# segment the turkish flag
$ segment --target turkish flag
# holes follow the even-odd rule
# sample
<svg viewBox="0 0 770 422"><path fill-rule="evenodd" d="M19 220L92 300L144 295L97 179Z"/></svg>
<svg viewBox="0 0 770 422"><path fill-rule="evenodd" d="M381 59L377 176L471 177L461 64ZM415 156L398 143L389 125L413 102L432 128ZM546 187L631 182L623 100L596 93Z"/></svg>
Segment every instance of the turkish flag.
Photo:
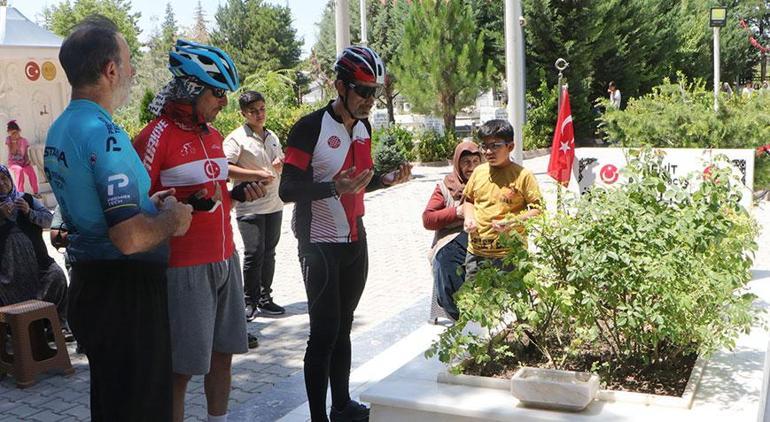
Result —
<svg viewBox="0 0 770 422"><path fill-rule="evenodd" d="M551 154L548 167L548 174L565 187L569 182L575 154L574 130L568 93L565 87L563 91L563 97L552 142Z"/></svg>

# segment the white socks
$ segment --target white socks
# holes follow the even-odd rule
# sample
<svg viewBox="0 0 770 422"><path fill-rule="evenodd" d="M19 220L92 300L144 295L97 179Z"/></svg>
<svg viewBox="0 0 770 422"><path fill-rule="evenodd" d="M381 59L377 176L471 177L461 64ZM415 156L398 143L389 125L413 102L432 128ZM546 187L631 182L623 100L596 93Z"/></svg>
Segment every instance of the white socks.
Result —
<svg viewBox="0 0 770 422"><path fill-rule="evenodd" d="M208 415L208 422L227 422L228 418L228 414L226 412L224 415L216 416Z"/></svg>

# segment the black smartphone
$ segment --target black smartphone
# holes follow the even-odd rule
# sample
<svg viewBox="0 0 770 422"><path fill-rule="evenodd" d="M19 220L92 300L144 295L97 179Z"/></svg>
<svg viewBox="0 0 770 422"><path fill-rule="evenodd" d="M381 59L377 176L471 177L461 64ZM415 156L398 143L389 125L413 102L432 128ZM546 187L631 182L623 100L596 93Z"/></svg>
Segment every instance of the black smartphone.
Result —
<svg viewBox="0 0 770 422"><path fill-rule="evenodd" d="M245 181L238 184L234 186L231 192L231 198L237 201L242 202L246 201L245 193L245 189L247 185L252 182Z"/></svg>
<svg viewBox="0 0 770 422"><path fill-rule="evenodd" d="M200 198L193 194L187 198L186 203L192 206L194 210L199 211L210 211L216 206L218 201L215 201L210 198Z"/></svg>

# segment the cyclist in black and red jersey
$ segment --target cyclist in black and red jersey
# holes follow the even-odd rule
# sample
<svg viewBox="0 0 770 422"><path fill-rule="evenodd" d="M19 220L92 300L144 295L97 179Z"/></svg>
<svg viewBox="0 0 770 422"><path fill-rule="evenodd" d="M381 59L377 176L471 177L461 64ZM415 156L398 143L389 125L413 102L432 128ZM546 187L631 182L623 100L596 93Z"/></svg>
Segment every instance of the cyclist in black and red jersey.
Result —
<svg viewBox="0 0 770 422"><path fill-rule="evenodd" d="M295 202L292 225L299 244L299 257L306 288L310 321L310 333L304 361L305 381L312 421L328 421L326 410L327 384L331 384L332 402L331 421L368 421L369 408L350 399L349 391L351 352L350 333L354 312L363 291L368 271L367 242L362 220L364 213L364 191L400 183L410 179L410 167L405 164L395 171L384 175L374 175L371 151L371 127L367 118L385 80L385 67L379 56L370 48L354 46L344 50L335 63L337 98L325 107L301 118L293 127L288 137L284 169L279 190L280 197L286 202Z"/></svg>

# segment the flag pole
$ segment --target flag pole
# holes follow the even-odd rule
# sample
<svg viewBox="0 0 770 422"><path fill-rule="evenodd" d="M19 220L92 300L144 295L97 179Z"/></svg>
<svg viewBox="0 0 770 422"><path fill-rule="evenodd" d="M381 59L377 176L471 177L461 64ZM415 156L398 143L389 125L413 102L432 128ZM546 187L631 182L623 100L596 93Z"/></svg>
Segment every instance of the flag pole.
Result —
<svg viewBox="0 0 770 422"><path fill-rule="evenodd" d="M557 91L558 89L557 110L557 119L558 121L558 116L561 110L561 106L563 94L564 89L562 84L563 78L563 71L570 65L566 60L562 58L558 58L554 64L555 68L559 71L558 76L558 84ZM557 181L557 211L560 210L564 211L563 194L563 187L561 183Z"/></svg>

